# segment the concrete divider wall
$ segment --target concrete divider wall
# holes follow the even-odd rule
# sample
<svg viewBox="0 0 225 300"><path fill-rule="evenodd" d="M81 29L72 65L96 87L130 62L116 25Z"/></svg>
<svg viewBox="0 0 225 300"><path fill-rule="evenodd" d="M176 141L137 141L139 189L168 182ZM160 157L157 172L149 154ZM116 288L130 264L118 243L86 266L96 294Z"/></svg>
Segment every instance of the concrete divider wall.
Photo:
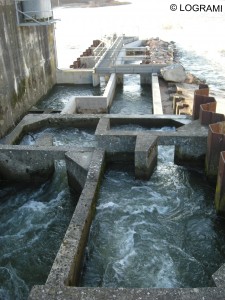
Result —
<svg viewBox="0 0 225 300"><path fill-rule="evenodd" d="M84 115L86 116L78 115L63 115L59 114L59 115L46 114L36 115L30 114L25 116L12 132L9 133L5 138L1 140L1 144L16 144L22 137L25 133L32 131L36 131L42 128L53 127L66 127L66 126L70 127L72 126L76 128L96 128L99 121L100 115Z"/></svg>
<svg viewBox="0 0 225 300"><path fill-rule="evenodd" d="M56 80L57 84L92 84L93 82L92 76L93 70L91 69L57 69L56 72Z"/></svg>
<svg viewBox="0 0 225 300"><path fill-rule="evenodd" d="M47 280L45 285L58 286L73 286L78 284L81 269L83 261L84 251L88 238L89 231L95 211L95 208L98 191L104 169L105 161L105 155L103 150L96 149L93 154L88 173L86 182L66 233Z"/></svg>
<svg viewBox="0 0 225 300"><path fill-rule="evenodd" d="M80 97L75 97L76 107L76 113L80 113L84 114L91 113L107 113L108 109L107 104L107 97L101 96L78 96Z"/></svg>
<svg viewBox="0 0 225 300"><path fill-rule="evenodd" d="M103 96L106 97L107 97L107 106L108 108L111 107L112 102L114 97L117 83L117 77L115 73L111 74L105 90Z"/></svg>
<svg viewBox="0 0 225 300"><path fill-rule="evenodd" d="M159 83L158 79L158 75L156 73L152 73L152 91L153 109L153 114L163 114L163 111L161 97Z"/></svg>
<svg viewBox="0 0 225 300"><path fill-rule="evenodd" d="M77 113L80 114L98 114L107 113L110 106L111 106L115 92L116 88L117 81L116 74L111 74L110 78L108 82L105 90L103 96L81 96L71 97L71 98L65 107L62 111L61 114L73 114Z"/></svg>

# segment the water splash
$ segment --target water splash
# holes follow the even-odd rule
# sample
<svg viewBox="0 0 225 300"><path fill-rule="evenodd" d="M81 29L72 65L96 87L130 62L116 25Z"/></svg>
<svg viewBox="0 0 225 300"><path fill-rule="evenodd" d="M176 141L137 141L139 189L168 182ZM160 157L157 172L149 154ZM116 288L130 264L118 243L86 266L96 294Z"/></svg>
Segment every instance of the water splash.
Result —
<svg viewBox="0 0 225 300"><path fill-rule="evenodd" d="M39 186L32 186L20 185L9 183L8 185L0 181L0 190L2 194L0 206L0 216L1 220L0 229L1 234L0 239L0 299L16 299L21 300L27 298L29 291L33 285L44 284L71 218L77 201L77 195L71 195L67 182L65 162L59 161L55 165L56 171L52 179Z"/></svg>
<svg viewBox="0 0 225 300"><path fill-rule="evenodd" d="M173 164L174 148L169 146L159 147L159 156L157 168L150 180L146 182L134 179L133 171L128 167L121 166L122 170L113 166L106 172L100 193L95 219L92 225L83 274L81 282L81 286L126 287L135 287L144 288L155 287L159 288L186 287L196 287L213 286L211 276L225 260L225 246L224 230L216 225L216 217L213 204L214 190L204 179L200 171L187 169Z"/></svg>

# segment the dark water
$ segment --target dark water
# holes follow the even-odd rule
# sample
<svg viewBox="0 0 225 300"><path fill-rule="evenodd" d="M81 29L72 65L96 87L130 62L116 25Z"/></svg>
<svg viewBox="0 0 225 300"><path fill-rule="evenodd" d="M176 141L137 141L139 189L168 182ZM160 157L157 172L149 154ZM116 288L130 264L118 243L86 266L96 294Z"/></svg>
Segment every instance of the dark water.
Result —
<svg viewBox="0 0 225 300"><path fill-rule="evenodd" d="M152 94L150 85L140 85L140 75L130 74L124 76L124 81L123 85L118 85L116 91L115 95L110 111L111 114L123 114L127 115L134 114L152 114Z"/></svg>
<svg viewBox="0 0 225 300"><path fill-rule="evenodd" d="M35 132L31 132L25 135L19 144L24 145L34 145L37 140L38 139L50 134L52 136L53 140L53 145L55 146L66 145L70 145L82 147L95 147L97 146L97 142L95 138L95 130L93 129L86 129L69 127L67 128L51 128L43 129L39 131Z"/></svg>
<svg viewBox="0 0 225 300"><path fill-rule="evenodd" d="M98 96L103 94L105 87L105 86L104 82L101 82L101 85L97 87L93 87L92 85L55 85L49 93L40 101L35 105L39 109L49 109L62 110L68 102L69 101L71 97L80 96Z"/></svg>
<svg viewBox="0 0 225 300"><path fill-rule="evenodd" d="M173 164L173 147L159 147L159 159L157 168L149 181L135 180L132 169L121 166L117 168L109 168L104 177L100 192L95 219L91 228L81 286L120 287L158 288L191 287L214 286L211 276L225 261L225 235L224 224L216 217L214 207L214 188L208 185L201 172L187 169Z"/></svg>
<svg viewBox="0 0 225 300"><path fill-rule="evenodd" d="M71 218L78 198L75 194L71 195L67 182L65 163L59 160L56 164L56 171L52 179L41 185L37 186L14 184L8 184L0 181L0 217L1 221L0 226L0 299L9 300L18 300L27 299L29 292L33 285L44 284L46 280Z"/></svg>

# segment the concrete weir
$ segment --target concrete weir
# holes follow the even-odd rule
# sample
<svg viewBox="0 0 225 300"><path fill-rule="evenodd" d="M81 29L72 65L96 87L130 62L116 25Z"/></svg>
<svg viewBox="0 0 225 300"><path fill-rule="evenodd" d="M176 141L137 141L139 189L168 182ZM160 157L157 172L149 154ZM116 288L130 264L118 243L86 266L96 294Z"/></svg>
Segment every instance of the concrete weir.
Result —
<svg viewBox="0 0 225 300"><path fill-rule="evenodd" d="M69 186L81 194L60 247L44 285L34 285L29 295L28 300L61 300L78 299L82 300L95 299L119 299L123 300L150 299L173 299L196 300L203 299L208 300L225 298L225 264L211 276L216 286L212 287L190 288L107 288L95 287L91 288L79 287L79 283L90 229L95 213L96 204L104 173L108 163L128 163L132 166L136 179L149 180L154 172L157 164L158 152L158 145L175 146L174 163L182 165L188 165L189 167L204 166L206 155L212 157L211 153L207 148L209 127L199 119L199 114L205 114L201 111L200 104L206 104L205 94L208 90L197 93L195 99L203 99L203 103L197 101L194 118L184 115L163 114L163 109L159 81L159 69L166 64L124 65L125 60L133 60L128 55L122 56L126 52L125 45L131 53L137 51L137 46L130 45L138 40L133 38L118 37L114 39L110 47L102 47L100 57L85 58L86 63L95 62L94 66L89 69L57 70L56 78L57 83L94 84L99 84L99 77L103 75L109 78L106 88L102 96L73 96L61 113L51 114L27 114L11 132L0 140L0 180L35 182L46 181L54 171L54 160L65 160ZM123 82L123 74L140 74L142 83L151 81L153 104L153 114L133 115L108 114L109 109L113 101L116 88L118 82ZM44 132L42 136L35 140L33 145L21 145L20 142L24 135L49 128L67 128L75 129L93 129L96 145L92 147L65 145L55 146L53 142L54 136ZM220 172L218 176L216 204L220 211L224 211L224 164L225 156L221 147L216 158L218 163L220 154ZM213 132L216 127L219 138L224 134L224 124L210 126ZM208 112L207 106L202 109ZM140 51L146 51L142 46Z"/></svg>
<svg viewBox="0 0 225 300"><path fill-rule="evenodd" d="M147 299L156 299L160 297L164 299L197 299L201 298L208 299L216 298L222 300L225 290L222 286L212 288L186 289L132 289L84 288L78 287L80 272L82 267L84 252L88 238L90 228L94 214L98 192L104 172L105 164L109 161L134 161L136 178L147 179L152 174L157 158L157 145L175 145L179 150L178 160L182 151L186 155L182 155L183 163L193 162L206 154L206 148L208 129L200 125L199 120L193 121L187 116L164 115L158 116L138 116L88 115L57 115L27 115L15 129L2 141L0 162L4 161L4 155L10 155L17 158L26 164L28 160L33 167L33 160L42 162L44 156L47 162L56 159L62 159L66 160L68 179L71 188L81 191L79 200L60 248L53 264L45 285L33 287L28 299L116 299L136 299L140 297ZM11 145L27 132L47 126L61 127L67 125L77 127L93 127L97 129L95 133L98 143L98 148L82 148L63 146L45 146L38 144L31 146ZM151 130L144 133L133 130L118 130L115 125L123 126L127 124L137 124ZM169 132L157 131L156 127L160 128L166 125L176 127L175 131ZM216 277L215 283L221 282L221 271Z"/></svg>

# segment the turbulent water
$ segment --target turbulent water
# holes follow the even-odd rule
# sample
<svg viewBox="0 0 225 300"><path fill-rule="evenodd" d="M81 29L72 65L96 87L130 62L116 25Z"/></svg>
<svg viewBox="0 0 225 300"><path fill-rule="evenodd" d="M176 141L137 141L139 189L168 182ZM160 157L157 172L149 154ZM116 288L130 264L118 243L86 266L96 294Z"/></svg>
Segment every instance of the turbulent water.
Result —
<svg viewBox="0 0 225 300"><path fill-rule="evenodd" d="M140 85L140 75L124 75L124 84L117 87L115 95L110 111L110 113L115 114L152 114L152 94L150 85Z"/></svg>
<svg viewBox="0 0 225 300"><path fill-rule="evenodd" d="M117 125L111 126L111 130L115 130L132 131L144 132L142 131L174 131L177 129L174 127L165 126L161 127L151 127L143 126L136 124L128 124L124 125Z"/></svg>
<svg viewBox="0 0 225 300"><path fill-rule="evenodd" d="M48 94L35 105L39 109L49 109L62 110L71 98L71 97L80 96L98 96L103 94L105 86L104 82L101 82L101 86L95 87L91 85L57 85L53 87L49 94Z"/></svg>
<svg viewBox="0 0 225 300"><path fill-rule="evenodd" d="M0 226L0 299L9 300L20 300L27 299L29 291L33 285L45 283L55 257L65 233L74 210L77 200L77 195L71 195L67 182L65 163L59 160L56 164L56 171L52 179L43 184L36 186L22 184L10 184L0 181L0 217L1 221Z"/></svg>
<svg viewBox="0 0 225 300"><path fill-rule="evenodd" d="M159 159L157 168L149 181L134 180L134 175L132 170L123 166L109 168L105 175L101 188L95 217L91 230L86 253L86 257L81 284L83 286L119 287L155 287L159 288L186 287L201 287L214 285L210 276L225 262L225 239L224 224L218 222L214 209L214 189L209 186L200 172L173 165L173 147L164 146L159 149Z"/></svg>
<svg viewBox="0 0 225 300"><path fill-rule="evenodd" d="M95 138L94 131L93 129L89 129L75 128L69 127L67 128L51 128L43 129L39 131L35 132L31 132L25 135L22 139L20 143L22 145L34 145L38 140L38 139L42 138L47 135L49 136L50 135L53 139L53 145L56 146L67 145L71 145L81 147L95 147L97 146L97 142Z"/></svg>

